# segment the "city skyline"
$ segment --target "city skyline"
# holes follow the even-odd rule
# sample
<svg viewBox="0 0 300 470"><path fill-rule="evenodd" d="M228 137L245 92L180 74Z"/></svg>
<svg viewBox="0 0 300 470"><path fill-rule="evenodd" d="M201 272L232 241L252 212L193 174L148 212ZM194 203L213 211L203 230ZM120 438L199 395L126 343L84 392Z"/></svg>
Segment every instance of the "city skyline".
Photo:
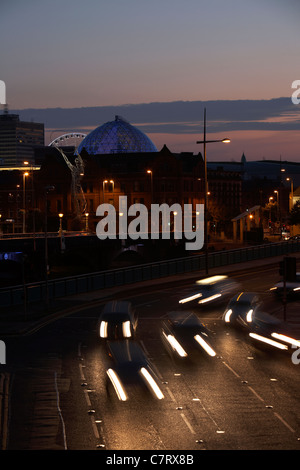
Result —
<svg viewBox="0 0 300 470"><path fill-rule="evenodd" d="M212 136L231 137L230 146L210 146L208 158L238 160L244 152L250 160L266 158L298 161L300 151L300 105L293 105L291 99L293 81L300 79L296 51L299 34L297 20L300 10L298 1L265 0L248 2L232 0L225 2L214 0L208 4L198 0L178 1L165 0L146 3L131 0L125 4L118 0L111 2L88 0L83 5L78 0L61 2L5 0L1 3L0 40L8 46L1 50L1 80L5 81L9 111L18 110L38 122L36 115L40 109L70 109L70 117L79 109L99 108L99 119L88 125L83 112L78 127L45 124L46 140L57 128L66 131L92 129L114 118L113 111L121 108L123 117L146 132L159 149L165 144L174 152L203 150L196 143L202 133L203 106L207 106L208 133ZM152 105L159 103L166 108L177 105L177 119L162 120L162 106L150 118L148 113ZM197 118L187 112L180 114L180 103L199 105ZM247 114L242 106L248 100L250 106L258 104L257 114ZM132 109L135 105L145 112L136 120L131 119ZM269 107L280 98L286 98L285 107ZM110 107L110 113L103 115L103 107ZM227 102L228 114L223 112ZM240 115L236 112L240 103ZM56 112L57 122L61 115ZM232 108L236 113L232 119Z"/></svg>

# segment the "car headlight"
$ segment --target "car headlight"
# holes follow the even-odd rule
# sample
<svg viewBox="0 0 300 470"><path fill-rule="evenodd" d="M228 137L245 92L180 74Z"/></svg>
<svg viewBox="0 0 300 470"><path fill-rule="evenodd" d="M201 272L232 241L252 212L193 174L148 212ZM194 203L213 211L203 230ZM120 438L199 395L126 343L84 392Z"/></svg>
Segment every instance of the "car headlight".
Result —
<svg viewBox="0 0 300 470"><path fill-rule="evenodd" d="M101 321L100 325L100 329L99 333L101 338L107 338L107 322L105 321Z"/></svg>
<svg viewBox="0 0 300 470"><path fill-rule="evenodd" d="M130 322L129 320L124 322L123 321L122 326L123 335L126 339L127 338L131 337L131 331Z"/></svg>
<svg viewBox="0 0 300 470"><path fill-rule="evenodd" d="M253 309L250 309L247 313L246 317L246 321L249 323L253 322L252 321Z"/></svg>
<svg viewBox="0 0 300 470"><path fill-rule="evenodd" d="M227 324L228 323L230 322L230 318L232 313L232 309L230 309L225 313L224 320Z"/></svg>

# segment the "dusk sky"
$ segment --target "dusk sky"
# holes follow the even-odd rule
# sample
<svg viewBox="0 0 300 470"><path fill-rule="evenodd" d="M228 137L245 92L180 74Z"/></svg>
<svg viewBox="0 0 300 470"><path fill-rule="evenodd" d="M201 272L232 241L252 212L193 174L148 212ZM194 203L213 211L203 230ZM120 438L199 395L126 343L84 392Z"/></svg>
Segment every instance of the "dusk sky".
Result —
<svg viewBox="0 0 300 470"><path fill-rule="evenodd" d="M202 151L195 143L203 137L203 108L207 108L208 138L231 137L231 145L211 144L208 150L208 159L226 159L239 160L243 152L249 160L267 158L300 161L300 105L291 103L292 83L300 78L299 50L300 46L300 4L299 0L93 0L0 0L0 79L6 83L6 99L10 110L19 111L22 118L40 120L40 111L49 108L66 108L65 119L53 119L53 112L43 114L46 131L46 140L72 130L88 131L114 118L114 114L120 114L149 135L159 150L164 143L173 151ZM94 112L92 120L87 118L89 112L81 113L80 108L99 107L99 117ZM198 105L198 117L194 107L186 106L181 115L182 103ZM178 103L175 113L169 105ZM255 100L250 107L245 100ZM161 103L152 109L151 103ZM140 111L137 119L136 108ZM277 98L287 98L284 102Z"/></svg>

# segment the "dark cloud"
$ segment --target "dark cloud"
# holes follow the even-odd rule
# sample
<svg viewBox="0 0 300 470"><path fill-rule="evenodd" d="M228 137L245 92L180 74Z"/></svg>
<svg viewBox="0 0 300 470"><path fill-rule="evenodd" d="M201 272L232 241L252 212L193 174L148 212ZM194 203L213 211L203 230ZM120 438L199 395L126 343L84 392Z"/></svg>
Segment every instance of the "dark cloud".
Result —
<svg viewBox="0 0 300 470"><path fill-rule="evenodd" d="M207 127L210 132L245 130L270 130L277 131L290 130L295 131L300 130L300 105L294 105L290 98L278 98L269 100L226 100L204 101L185 101L130 104L119 106L88 107L67 109L63 108L29 109L10 111L19 114L21 119L28 121L43 122L46 129L81 130L91 127L96 127L114 119L115 115L120 115L131 123L138 126L146 133L190 134L199 132L203 125L203 111L205 106L207 111Z"/></svg>

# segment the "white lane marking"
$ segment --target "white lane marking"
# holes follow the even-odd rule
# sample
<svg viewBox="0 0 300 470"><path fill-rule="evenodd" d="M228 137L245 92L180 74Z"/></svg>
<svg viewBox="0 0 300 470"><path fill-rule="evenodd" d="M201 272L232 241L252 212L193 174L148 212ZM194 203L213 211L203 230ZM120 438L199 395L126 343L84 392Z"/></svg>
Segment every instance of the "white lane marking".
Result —
<svg viewBox="0 0 300 470"><path fill-rule="evenodd" d="M223 363L234 375L238 378L240 378L240 375L231 368L227 363L223 361Z"/></svg>
<svg viewBox="0 0 300 470"><path fill-rule="evenodd" d="M169 387L166 387L166 389L172 401L174 402L176 401L174 396L172 392Z"/></svg>
<svg viewBox="0 0 300 470"><path fill-rule="evenodd" d="M91 402L87 391L85 390L84 389L85 398L88 406L91 407Z"/></svg>
<svg viewBox="0 0 300 470"><path fill-rule="evenodd" d="M294 433L296 431L279 415L278 413L274 412L274 415L287 427L290 431Z"/></svg>
<svg viewBox="0 0 300 470"><path fill-rule="evenodd" d="M260 401L264 403L264 400L263 399L252 387L248 386L248 388Z"/></svg>
<svg viewBox="0 0 300 470"><path fill-rule="evenodd" d="M79 364L80 376L83 381L84 381L86 380L82 369L83 369L83 368L82 364Z"/></svg>
<svg viewBox="0 0 300 470"><path fill-rule="evenodd" d="M182 418L192 434L195 434L195 432L193 428L184 414L185 413L182 413L180 414Z"/></svg>
<svg viewBox="0 0 300 470"><path fill-rule="evenodd" d="M98 439L100 438L100 437L97 426L95 420L93 416L91 416L91 421L94 434L97 440Z"/></svg>

